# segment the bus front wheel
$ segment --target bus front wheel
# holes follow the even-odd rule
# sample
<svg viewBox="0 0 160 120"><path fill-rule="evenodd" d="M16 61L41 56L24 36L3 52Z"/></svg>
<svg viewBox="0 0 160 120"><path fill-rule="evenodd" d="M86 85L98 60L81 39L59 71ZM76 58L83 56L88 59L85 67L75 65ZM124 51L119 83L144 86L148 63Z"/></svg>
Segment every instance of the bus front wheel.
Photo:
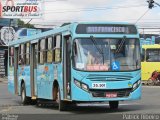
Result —
<svg viewBox="0 0 160 120"><path fill-rule="evenodd" d="M118 109L119 103L119 101L109 101L110 110L111 109Z"/></svg>
<svg viewBox="0 0 160 120"><path fill-rule="evenodd" d="M26 90L24 82L21 87L21 101L23 105L24 105L28 104L31 100L30 98L26 96Z"/></svg>

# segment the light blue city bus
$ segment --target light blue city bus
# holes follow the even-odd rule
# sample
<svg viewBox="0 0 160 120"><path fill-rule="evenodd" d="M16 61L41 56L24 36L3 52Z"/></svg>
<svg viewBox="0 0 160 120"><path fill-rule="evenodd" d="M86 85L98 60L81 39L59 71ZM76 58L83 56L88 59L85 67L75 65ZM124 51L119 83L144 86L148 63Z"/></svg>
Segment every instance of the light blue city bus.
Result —
<svg viewBox="0 0 160 120"><path fill-rule="evenodd" d="M140 45L139 34L135 25L126 23L100 23L73 23L62 26L61 27L21 39L16 40L9 43L8 84L8 88L11 93L21 96L21 100L23 104L28 104L34 100L47 100L55 102L59 107L59 111L65 110L73 103L79 103L84 102L88 103L95 102L109 102L110 109L117 109L119 105L119 101L124 101L137 100L141 98L141 90Z"/></svg>

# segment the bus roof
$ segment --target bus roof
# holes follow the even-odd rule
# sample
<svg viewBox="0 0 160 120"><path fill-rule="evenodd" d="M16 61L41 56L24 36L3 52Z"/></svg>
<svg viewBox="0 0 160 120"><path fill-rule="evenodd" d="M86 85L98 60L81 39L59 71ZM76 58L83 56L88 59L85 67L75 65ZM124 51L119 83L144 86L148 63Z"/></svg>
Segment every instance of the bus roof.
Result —
<svg viewBox="0 0 160 120"><path fill-rule="evenodd" d="M95 24L102 25L100 24L104 25L104 24L108 25L106 24L111 25L132 25L136 27L137 30L137 28L135 24L131 24L126 22L79 22L81 23L74 22L76 23L72 23L59 27L55 28L52 30L51 30L34 35L30 36L29 36L19 39L9 42L9 46L11 46L27 42L34 40L35 40L49 36L51 36L51 35L60 33L69 31L72 35L74 30L75 32L75 30L77 26L77 25L84 24L89 24L87 25L91 24Z"/></svg>
<svg viewBox="0 0 160 120"><path fill-rule="evenodd" d="M142 45L142 48L146 49L149 48L160 48L160 44L155 44L153 45Z"/></svg>

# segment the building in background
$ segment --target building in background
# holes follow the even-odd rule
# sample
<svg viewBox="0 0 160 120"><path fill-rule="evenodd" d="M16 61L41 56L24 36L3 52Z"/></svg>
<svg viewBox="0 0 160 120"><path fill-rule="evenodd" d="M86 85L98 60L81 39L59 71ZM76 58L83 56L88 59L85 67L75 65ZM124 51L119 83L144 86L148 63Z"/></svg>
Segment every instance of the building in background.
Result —
<svg viewBox="0 0 160 120"><path fill-rule="evenodd" d="M18 19L13 19L1 18L0 21L0 78L3 77L7 76L7 71L8 55L8 42L11 41L19 39L23 37L30 36L35 35L33 34L37 34L43 31L40 29L23 28L18 26Z"/></svg>
<svg viewBox="0 0 160 120"><path fill-rule="evenodd" d="M13 27L17 27L17 19L10 19L4 18L0 18L0 77L4 77L7 76L7 70L8 54L8 48L7 43L10 39L14 39L14 34L15 32Z"/></svg>

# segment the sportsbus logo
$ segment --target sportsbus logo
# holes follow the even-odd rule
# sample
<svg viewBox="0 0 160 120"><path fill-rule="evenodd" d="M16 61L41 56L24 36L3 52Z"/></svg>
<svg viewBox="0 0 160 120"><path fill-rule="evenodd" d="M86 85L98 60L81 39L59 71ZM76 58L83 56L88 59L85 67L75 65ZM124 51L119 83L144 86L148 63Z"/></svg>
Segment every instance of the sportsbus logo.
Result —
<svg viewBox="0 0 160 120"><path fill-rule="evenodd" d="M0 0L2 1L1 3L0 10L0 14L1 18L3 16L5 18L37 18L42 17L42 0Z"/></svg>
<svg viewBox="0 0 160 120"><path fill-rule="evenodd" d="M3 6L3 11L1 12L37 12L38 8L37 10L37 6L30 6L26 5L22 6L18 5L19 6L14 6L14 4L13 0L7 0L6 2L6 6Z"/></svg>

